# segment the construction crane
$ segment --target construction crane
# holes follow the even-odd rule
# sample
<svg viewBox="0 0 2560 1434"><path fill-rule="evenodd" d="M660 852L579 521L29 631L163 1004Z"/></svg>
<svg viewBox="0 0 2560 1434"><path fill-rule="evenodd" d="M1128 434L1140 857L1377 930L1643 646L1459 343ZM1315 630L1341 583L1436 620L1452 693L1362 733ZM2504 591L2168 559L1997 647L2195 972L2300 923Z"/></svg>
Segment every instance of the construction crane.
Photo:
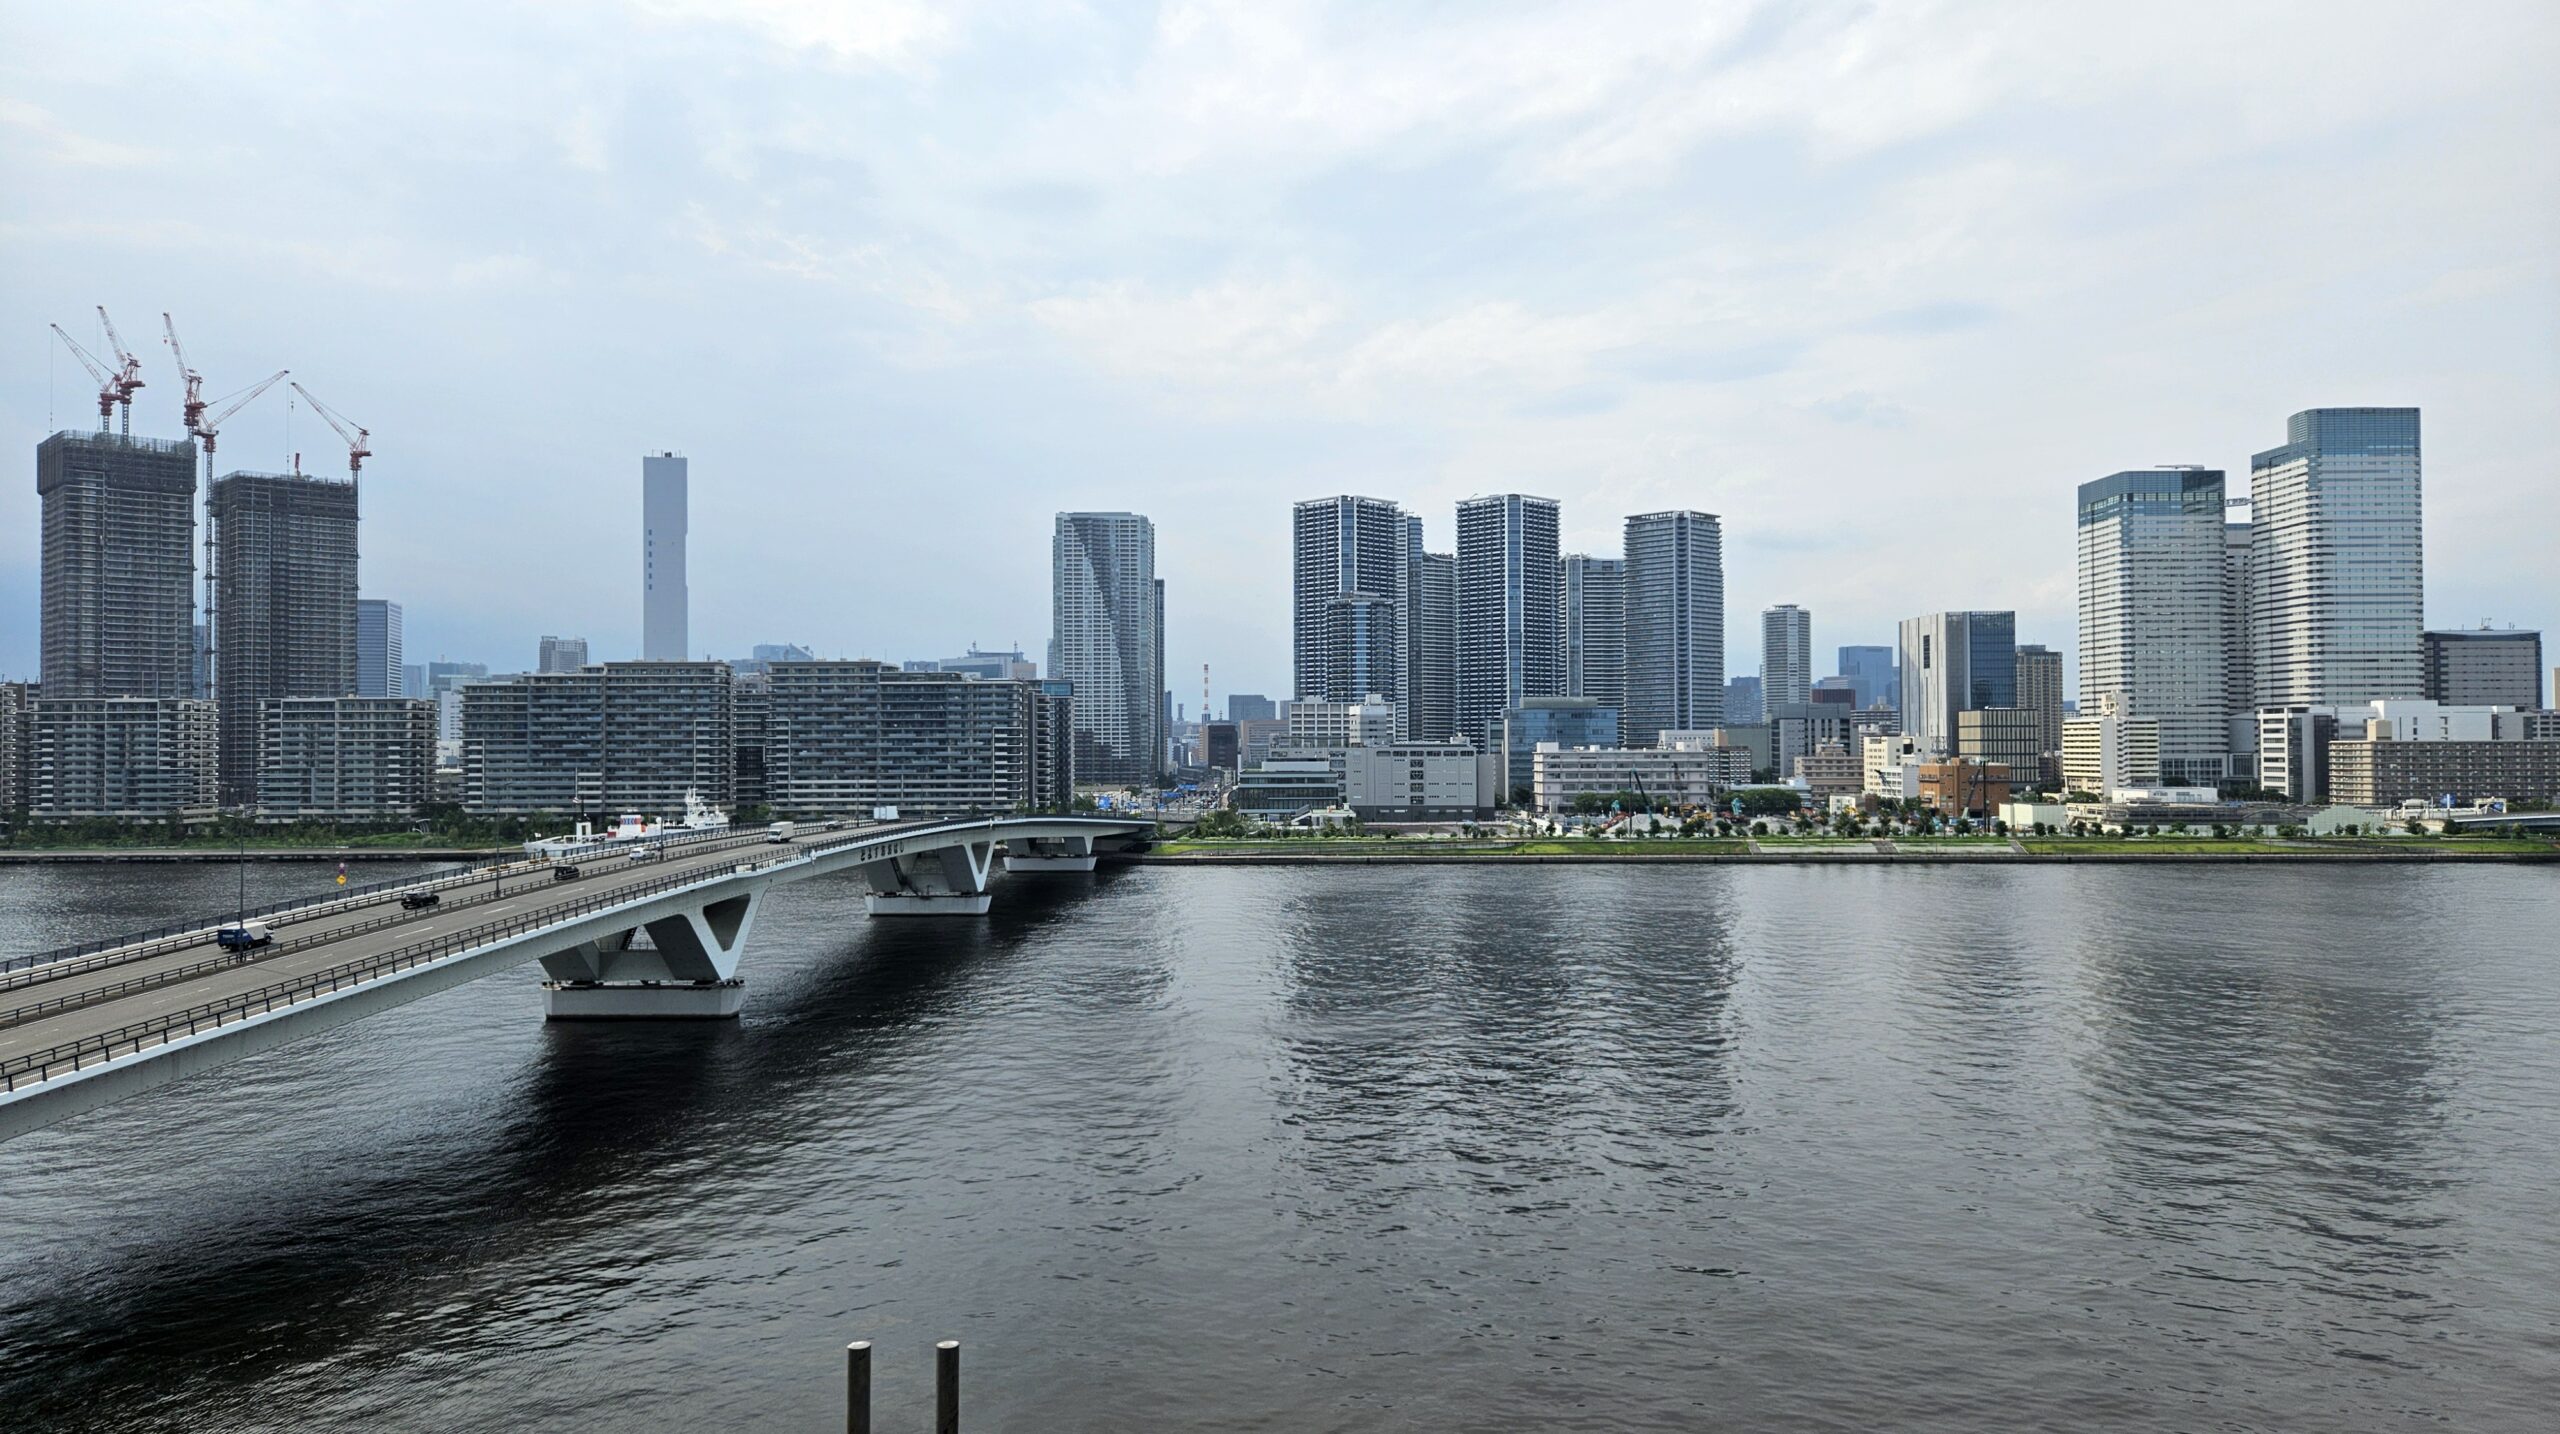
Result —
<svg viewBox="0 0 2560 1434"><path fill-rule="evenodd" d="M122 378L79 344L58 323L48 326L84 366L99 385L99 432L104 433L109 430L118 404L125 396Z"/></svg>
<svg viewBox="0 0 2560 1434"><path fill-rule="evenodd" d="M219 428L231 417L277 382L287 378L289 370L278 371L236 393L209 402L190 399L189 433L201 441L205 455L207 483L211 483ZM209 420L203 417L202 410L218 403L225 406Z"/></svg>
<svg viewBox="0 0 2560 1434"><path fill-rule="evenodd" d="M188 365L170 314L164 310L163 317L165 339L181 372L184 385L184 395L182 407L184 428L190 434L197 433L200 419L207 405L201 395L203 376Z"/></svg>
<svg viewBox="0 0 2560 1434"><path fill-rule="evenodd" d="M296 380L289 386L336 431L349 447L348 464L351 484L359 481L362 461L373 454L369 446L369 430L345 419L319 400Z"/></svg>
<svg viewBox="0 0 2560 1434"><path fill-rule="evenodd" d="M126 348L102 305L96 308L104 332L118 361L119 369L116 380L117 400L120 407L120 424L122 436L130 437L130 417L133 392L147 385L141 377L141 364L139 358Z"/></svg>

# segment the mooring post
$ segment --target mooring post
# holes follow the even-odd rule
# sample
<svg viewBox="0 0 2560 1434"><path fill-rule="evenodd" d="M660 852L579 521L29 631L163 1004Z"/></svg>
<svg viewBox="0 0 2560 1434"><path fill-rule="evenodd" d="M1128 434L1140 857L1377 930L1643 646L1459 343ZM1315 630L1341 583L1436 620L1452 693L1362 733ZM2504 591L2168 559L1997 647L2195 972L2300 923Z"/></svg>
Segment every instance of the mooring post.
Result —
<svg viewBox="0 0 2560 1434"><path fill-rule="evenodd" d="M938 1343L936 1350L937 1415L936 1434L958 1434L960 1426L959 1403L959 1341L946 1340Z"/></svg>
<svg viewBox="0 0 2560 1434"><path fill-rule="evenodd" d="M871 1341L850 1342L846 1350L846 1434L871 1434Z"/></svg>

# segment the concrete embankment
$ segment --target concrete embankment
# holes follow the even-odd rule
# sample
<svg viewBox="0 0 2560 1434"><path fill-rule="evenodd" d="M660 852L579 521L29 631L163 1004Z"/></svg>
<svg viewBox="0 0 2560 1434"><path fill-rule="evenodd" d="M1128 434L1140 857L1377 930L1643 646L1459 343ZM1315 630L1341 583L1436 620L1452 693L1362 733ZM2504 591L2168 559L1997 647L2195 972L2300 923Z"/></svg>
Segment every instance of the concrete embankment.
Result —
<svg viewBox="0 0 2560 1434"><path fill-rule="evenodd" d="M1422 852L1328 853L1218 853L1140 854L1128 859L1138 864L1170 866L1256 866L1402 864L1674 864L1933 865L2149 864L2180 863L2292 865L2313 864L2560 864L2560 852L2374 851L2231 852L2106 852L2028 853L2004 851L1781 851L1706 853L1595 852L1591 853Z"/></svg>

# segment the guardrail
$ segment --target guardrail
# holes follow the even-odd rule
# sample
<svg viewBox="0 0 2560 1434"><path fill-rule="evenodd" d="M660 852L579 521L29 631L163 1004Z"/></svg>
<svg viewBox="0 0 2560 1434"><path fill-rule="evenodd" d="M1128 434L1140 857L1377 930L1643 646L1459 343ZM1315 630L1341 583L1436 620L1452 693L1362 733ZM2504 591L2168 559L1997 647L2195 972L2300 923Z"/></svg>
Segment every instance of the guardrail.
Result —
<svg viewBox="0 0 2560 1434"><path fill-rule="evenodd" d="M360 959L244 993L169 1013L0 1062L0 1090L15 1091L72 1071L156 1044L163 1044L364 983L505 938L684 888L808 859L808 848L794 848L788 857L772 861L736 863L725 868L696 869L512 917Z"/></svg>
<svg viewBox="0 0 2560 1434"><path fill-rule="evenodd" d="M35 983L24 978L34 968L55 966L95 953L108 953L109 959L44 973L42 981L160 955L206 942L223 926L289 911L318 915L331 905L359 906L413 889L435 889L468 884L514 867L531 869L549 865L551 858L513 857L471 864L453 872L421 878L395 879L354 888L340 888L207 920L199 917L159 928L0 961L0 991ZM764 834L726 831L658 842L661 850L673 847L719 849L709 843L750 844L764 841Z"/></svg>

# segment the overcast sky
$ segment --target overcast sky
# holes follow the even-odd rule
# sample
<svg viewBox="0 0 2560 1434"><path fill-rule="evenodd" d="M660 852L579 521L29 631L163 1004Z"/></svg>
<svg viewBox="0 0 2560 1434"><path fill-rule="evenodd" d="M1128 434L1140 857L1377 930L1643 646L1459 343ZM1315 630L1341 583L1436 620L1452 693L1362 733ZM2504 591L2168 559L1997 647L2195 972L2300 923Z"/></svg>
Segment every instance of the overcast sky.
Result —
<svg viewBox="0 0 2560 1434"><path fill-rule="evenodd" d="M1047 640L1050 515L1062 508L1133 508L1156 520L1175 695L1288 689L1288 504L1343 491L1403 500L1446 548L1460 497L1516 489L1561 499L1568 548L1616 553L1624 514L1693 506L1724 518L1730 673L1755 671L1762 606L1807 604L1821 655L1937 607L2015 607L2022 640L2073 645L2072 486L2164 461L2245 470L2301 407L2418 404L2425 414L2430 622L2552 623L2560 519L2560 9L2548 4L1373 5L557 0L542 4L10 4L0 20L0 421L21 467L0 489L0 672L37 665L35 442L90 420L90 385L44 325L93 340L100 302L149 364L136 428L178 431L164 308L217 393L281 367L370 428L363 587L406 605L409 653L529 667L540 633L585 634L599 658L637 655L639 455L669 447L692 458L692 646L725 657L763 640L888 659ZM223 466L342 468L344 450L279 388L225 429Z"/></svg>

